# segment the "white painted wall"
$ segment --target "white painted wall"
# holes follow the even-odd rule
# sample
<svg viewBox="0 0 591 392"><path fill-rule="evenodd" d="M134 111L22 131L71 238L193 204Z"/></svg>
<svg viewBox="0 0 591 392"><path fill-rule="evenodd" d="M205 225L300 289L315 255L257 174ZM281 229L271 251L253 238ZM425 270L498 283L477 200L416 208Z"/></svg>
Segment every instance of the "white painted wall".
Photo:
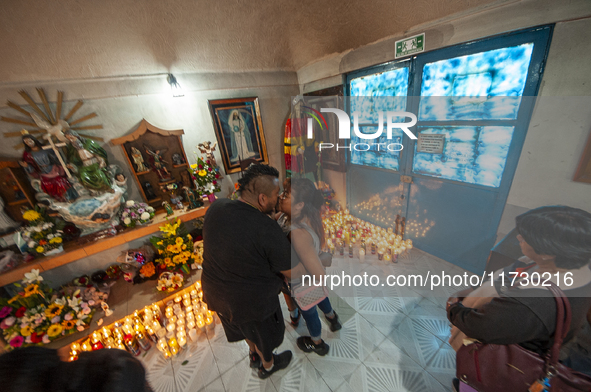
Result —
<svg viewBox="0 0 591 392"><path fill-rule="evenodd" d="M298 94L297 78L294 72L262 72L237 74L194 74L176 75L185 92L185 97L175 98L171 96L165 75L140 78L131 77L127 78L83 80L72 82L56 82L41 84L0 85L0 102L11 101L24 104L24 100L18 95L18 90L25 89L37 101L37 94L34 87L43 87L50 100L55 102L57 89L64 91L66 101L62 112L66 114L78 98L85 102L74 118L94 112L99 116L83 124L103 124L104 130L86 132L109 140L133 132L143 118L161 129L184 129L183 142L189 161L194 162L193 153L197 144L206 140L216 140L207 100L258 96L270 164L284 171L283 142L284 125L289 113L291 96ZM132 178L130 169L120 146L111 146L106 142L104 146L109 154L109 161L120 165L129 179L130 197L136 200L141 200L140 194ZM15 137L0 145L0 157L19 157L23 153L13 149L13 145L20 144L20 137ZM6 106L0 108L0 116L24 118L19 112ZM223 180L221 196L225 196L233 187L233 182L239 177L236 173L231 181ZM1 131L8 132L21 130L21 125L0 122ZM218 163L223 164L218 150L216 156Z"/></svg>

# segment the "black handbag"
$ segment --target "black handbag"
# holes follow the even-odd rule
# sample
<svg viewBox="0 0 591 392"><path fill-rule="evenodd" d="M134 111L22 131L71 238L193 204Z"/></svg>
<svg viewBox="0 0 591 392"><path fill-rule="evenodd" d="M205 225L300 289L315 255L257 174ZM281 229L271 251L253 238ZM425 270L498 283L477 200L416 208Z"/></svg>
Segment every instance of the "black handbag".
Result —
<svg viewBox="0 0 591 392"><path fill-rule="evenodd" d="M549 289L555 298L557 306L557 319L553 347L543 357L516 344L507 345L485 344L478 342L463 346L458 350L456 358L456 377L463 382L478 391L485 392L509 391L513 392L572 391L591 391L591 377L573 370L558 362L560 347L570 328L571 320L571 309L569 300L559 287L550 282Z"/></svg>

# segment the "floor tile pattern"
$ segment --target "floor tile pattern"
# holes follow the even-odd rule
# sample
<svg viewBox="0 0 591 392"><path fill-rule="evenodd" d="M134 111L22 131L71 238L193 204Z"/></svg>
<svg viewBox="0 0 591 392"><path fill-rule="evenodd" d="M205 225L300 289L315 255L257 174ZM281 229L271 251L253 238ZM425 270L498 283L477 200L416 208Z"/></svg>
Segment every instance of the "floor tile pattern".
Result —
<svg viewBox="0 0 591 392"><path fill-rule="evenodd" d="M323 358L314 353L303 353L295 344L297 337L309 335L303 318L297 328L291 326L285 302L281 299L286 329L284 341L277 351L292 350L293 358L287 369L278 372L265 380L260 380L249 366L246 342L228 343L218 318L214 328L200 334L196 343L192 343L173 360L165 360L155 348L140 358L146 367L149 381L155 392L280 392L296 392L309 391L332 392L359 391L378 392L403 391L412 392L449 391L455 371L455 353L447 343L449 328L444 309L447 296L463 288L406 287L378 284L333 289L329 298L344 327L339 331L331 333L328 323L322 316L322 337L330 347L329 353ZM398 263L385 263L368 254L364 263L348 257L336 257L327 273L339 275L378 275L382 284L388 275L425 276L429 273L465 274L462 269L414 248L410 253L399 258Z"/></svg>

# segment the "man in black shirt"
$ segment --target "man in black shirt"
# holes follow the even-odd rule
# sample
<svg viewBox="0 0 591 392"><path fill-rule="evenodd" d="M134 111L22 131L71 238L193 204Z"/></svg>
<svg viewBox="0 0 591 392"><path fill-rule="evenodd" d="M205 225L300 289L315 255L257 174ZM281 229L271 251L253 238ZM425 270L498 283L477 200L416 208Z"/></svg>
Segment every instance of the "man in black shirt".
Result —
<svg viewBox="0 0 591 392"><path fill-rule="evenodd" d="M272 353L283 341L285 327L278 297L282 283L279 273L288 277L291 268L290 245L278 224L268 216L275 209L279 192L279 173L275 168L261 164L252 164L239 181L240 199L235 201L227 199L218 200L210 206L205 216L203 231L204 245L202 282L205 300L210 308L218 313L229 342L244 340L249 344L251 367L258 368L258 377L266 378L276 371L287 367L293 355L290 350L276 355Z"/></svg>

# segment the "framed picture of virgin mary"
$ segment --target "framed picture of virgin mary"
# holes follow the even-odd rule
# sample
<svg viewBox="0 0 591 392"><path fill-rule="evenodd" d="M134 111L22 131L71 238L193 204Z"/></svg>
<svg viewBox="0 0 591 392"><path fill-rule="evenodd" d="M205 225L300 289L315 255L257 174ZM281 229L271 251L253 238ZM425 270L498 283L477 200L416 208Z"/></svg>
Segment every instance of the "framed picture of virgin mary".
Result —
<svg viewBox="0 0 591 392"><path fill-rule="evenodd" d="M251 160L262 163L268 163L268 159L259 106L258 97L215 100L209 100L209 106L216 135L225 170L227 174L241 171L241 164L246 161L252 162Z"/></svg>

